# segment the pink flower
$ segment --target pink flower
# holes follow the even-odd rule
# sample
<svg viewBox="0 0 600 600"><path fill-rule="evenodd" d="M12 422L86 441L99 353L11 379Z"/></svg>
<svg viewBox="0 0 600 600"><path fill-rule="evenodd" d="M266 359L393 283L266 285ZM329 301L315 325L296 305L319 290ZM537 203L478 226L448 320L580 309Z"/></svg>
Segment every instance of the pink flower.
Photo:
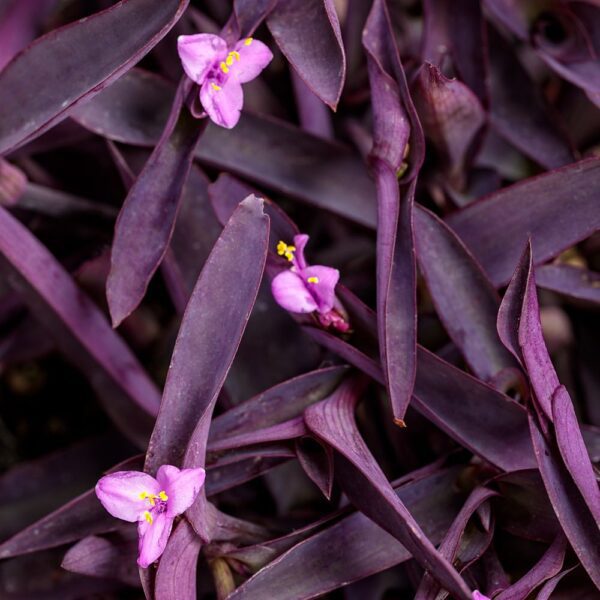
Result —
<svg viewBox="0 0 600 600"><path fill-rule="evenodd" d="M473 600L491 600L490 598L484 595L477 590L473 592L472 597Z"/></svg>
<svg viewBox="0 0 600 600"><path fill-rule="evenodd" d="M112 515L122 520L138 523L139 545L138 564L145 569L161 556L166 546L175 517L186 511L194 502L205 480L205 472L203 468L181 470L172 465L162 465L158 471L156 479L149 475L138 471L122 471L113 473L101 478L95 488L96 494L105 509Z"/></svg>
<svg viewBox="0 0 600 600"><path fill-rule="evenodd" d="M324 327L332 327L342 332L349 331L349 324L343 315L343 311L335 296L335 288L339 279L339 271L333 268L317 265L311 266L307 264L304 255L304 249L309 239L308 235L303 234L294 236L294 245L288 245L281 240L277 247L278 254L288 259L292 264L291 268L278 274L272 281L272 293L278 304L288 311L295 313L317 313L317 318Z"/></svg>
<svg viewBox="0 0 600 600"><path fill-rule="evenodd" d="M221 127L232 128L237 124L243 104L242 84L250 81L257 77L274 57L266 45L252 38L246 38L237 42L230 51L225 40L215 34L200 34L179 36L177 46L182 65L188 77L200 86L200 99L203 107L212 121Z"/></svg>

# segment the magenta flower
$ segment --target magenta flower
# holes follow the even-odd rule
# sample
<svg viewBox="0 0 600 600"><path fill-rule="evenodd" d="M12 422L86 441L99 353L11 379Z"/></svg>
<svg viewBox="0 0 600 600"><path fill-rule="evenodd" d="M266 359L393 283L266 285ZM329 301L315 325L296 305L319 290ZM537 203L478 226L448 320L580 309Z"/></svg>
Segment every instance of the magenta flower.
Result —
<svg viewBox="0 0 600 600"><path fill-rule="evenodd" d="M188 77L200 86L200 98L203 108L214 123L225 128L232 128L237 124L243 104L243 93L241 85L256 78L272 59L273 55L267 46L261 42L250 37L239 41L230 50L225 40L215 34L181 35L178 39L178 52L184 69Z"/></svg>
<svg viewBox="0 0 600 600"><path fill-rule="evenodd" d="M166 546L175 518L187 510L194 502L205 480L205 472L203 468L181 470L172 465L163 465L158 470L156 479L145 473L134 471L122 471L113 473L101 478L95 488L96 494L105 509L112 515L122 520L138 523L139 545L138 565L145 568L161 556Z"/></svg>
<svg viewBox="0 0 600 600"><path fill-rule="evenodd" d="M318 265L308 266L304 256L304 249L309 239L308 235L303 234L294 236L294 245L288 245L281 240L277 247L278 254L292 263L291 268L282 272L275 276L272 282L272 292L275 299L280 306L293 313L315 313L321 325L325 327L332 327L342 332L349 331L349 324L343 314L343 310L335 295L335 288L339 279L339 270L332 268Z"/></svg>
<svg viewBox="0 0 600 600"><path fill-rule="evenodd" d="M473 592L472 597L473 600L491 600L490 598L484 595L477 590Z"/></svg>

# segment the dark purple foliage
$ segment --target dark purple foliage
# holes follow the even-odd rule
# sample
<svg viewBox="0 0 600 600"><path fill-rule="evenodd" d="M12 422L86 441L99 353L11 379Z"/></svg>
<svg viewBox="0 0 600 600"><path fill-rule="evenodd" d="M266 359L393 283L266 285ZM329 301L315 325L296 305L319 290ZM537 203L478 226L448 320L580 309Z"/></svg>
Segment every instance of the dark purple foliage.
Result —
<svg viewBox="0 0 600 600"><path fill-rule="evenodd" d="M89 0L0 0L0 595L2 599L293 600L592 599L600 595L600 6L591 0ZM138 527L147 551L162 550L149 568L139 567ZM163 539L152 539L162 518L170 524Z"/></svg>

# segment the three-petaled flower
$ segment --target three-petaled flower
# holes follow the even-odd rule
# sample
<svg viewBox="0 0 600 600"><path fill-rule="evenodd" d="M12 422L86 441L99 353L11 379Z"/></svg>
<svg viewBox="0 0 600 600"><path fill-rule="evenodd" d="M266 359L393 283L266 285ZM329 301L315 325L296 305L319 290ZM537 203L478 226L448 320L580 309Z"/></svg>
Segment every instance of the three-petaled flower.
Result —
<svg viewBox="0 0 600 600"><path fill-rule="evenodd" d="M122 520L138 523L139 545L138 564L145 569L161 556L166 546L175 518L184 512L193 504L204 482L206 472L201 468L181 470L174 466L164 464L158 470L156 479L148 474L136 471L120 471L102 477L98 482L95 489L97 496L104 507L110 514Z"/></svg>
<svg viewBox="0 0 600 600"><path fill-rule="evenodd" d="M335 288L339 279L339 271L333 268L319 265L308 265L304 256L304 249L309 239L308 235L302 234L294 236L294 245L289 245L281 240L277 247L278 254L284 257L291 263L291 267L275 276L272 282L272 292L275 299L280 306L293 313L315 313L321 325L325 327L332 327L342 332L348 332L349 324L343 315L343 311L335 295Z"/></svg>
<svg viewBox="0 0 600 600"><path fill-rule="evenodd" d="M200 34L179 36L177 46L182 65L188 77L200 86L200 99L204 109L212 121L225 128L232 128L237 124L243 104L243 93L241 84L255 79L274 57L266 45L259 41L249 37L239 41L230 49L225 40L215 34Z"/></svg>

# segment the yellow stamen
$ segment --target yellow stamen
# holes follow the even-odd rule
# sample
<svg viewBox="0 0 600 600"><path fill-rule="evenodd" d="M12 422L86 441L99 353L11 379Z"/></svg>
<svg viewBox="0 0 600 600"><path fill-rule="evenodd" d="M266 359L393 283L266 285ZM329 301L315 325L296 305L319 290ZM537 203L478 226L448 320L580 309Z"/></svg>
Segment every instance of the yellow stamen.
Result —
<svg viewBox="0 0 600 600"><path fill-rule="evenodd" d="M234 60L234 59L230 53L227 57L225 62L227 66L231 66L233 64Z"/></svg>
<svg viewBox="0 0 600 600"><path fill-rule="evenodd" d="M231 51L229 54L229 56L231 56L237 60L239 61L240 60L240 56L239 52L235 51Z"/></svg>
<svg viewBox="0 0 600 600"><path fill-rule="evenodd" d="M248 37L250 38L246 38L245 42L244 40L244 45L247 46L248 46L252 43L253 39L252 37Z"/></svg>
<svg viewBox="0 0 600 600"><path fill-rule="evenodd" d="M212 81L211 85L214 91L219 91L221 90L221 86L218 85L213 82Z"/></svg>
<svg viewBox="0 0 600 600"><path fill-rule="evenodd" d="M159 492L159 498L163 501L167 501L168 499L168 497L165 491L163 490Z"/></svg>
<svg viewBox="0 0 600 600"><path fill-rule="evenodd" d="M319 278L315 276L312 276L307 278L307 282L310 283L314 284L319 283Z"/></svg>
<svg viewBox="0 0 600 600"><path fill-rule="evenodd" d="M149 511L145 511L143 514L146 521L147 521L151 526L153 522L153 518L150 512Z"/></svg>
<svg viewBox="0 0 600 600"><path fill-rule="evenodd" d="M289 261L293 261L294 257L294 253L296 250L295 246L291 245L287 245L284 241L280 241L277 246L277 251L280 256L284 256Z"/></svg>
<svg viewBox="0 0 600 600"><path fill-rule="evenodd" d="M226 74L229 72L229 69L226 63L225 62L221 62L220 65L221 70Z"/></svg>

